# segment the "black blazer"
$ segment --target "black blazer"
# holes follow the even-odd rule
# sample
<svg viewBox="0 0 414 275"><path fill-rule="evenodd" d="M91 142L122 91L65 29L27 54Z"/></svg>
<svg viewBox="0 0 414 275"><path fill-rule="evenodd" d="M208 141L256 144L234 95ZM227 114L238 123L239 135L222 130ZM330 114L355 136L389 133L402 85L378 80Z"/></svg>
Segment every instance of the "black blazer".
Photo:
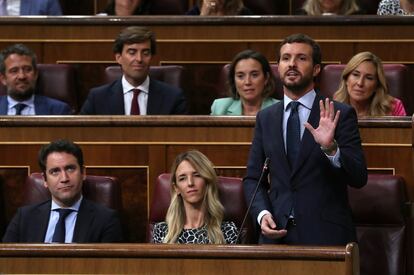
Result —
<svg viewBox="0 0 414 275"><path fill-rule="evenodd" d="M343 245L352 241L356 241L356 234L348 201L347 190L348 185L359 188L365 185L367 181L367 172L365 160L362 149L355 110L347 105L335 102L333 107L341 112L335 135L340 151L341 168L334 167L315 141L310 132L305 129L299 151L298 160L291 169L286 155L282 129L284 106L283 101L269 107L258 113L256 120L255 132L247 167L247 175L244 181L246 199L249 201L261 173L263 164L266 157L270 157L270 185L261 184L251 209L251 214L257 224L257 216L263 209L271 212L279 229L285 225L293 206L297 223L295 236L291 236L288 232L286 237L276 241L267 239L262 236L263 242L296 244L301 245ZM316 95L308 121L316 129L320 119L319 100L323 98Z"/></svg>
<svg viewBox="0 0 414 275"><path fill-rule="evenodd" d="M125 115L124 106L124 98L121 79L119 79L109 84L91 89L86 100L81 109L80 114L83 115ZM188 114L186 100L181 89L175 87L152 78L150 80L148 97L147 110L147 115L175 115Z"/></svg>
<svg viewBox="0 0 414 275"><path fill-rule="evenodd" d="M101 243L121 242L123 239L121 225L116 211L95 203L84 198L81 203L76 221L73 238L74 243ZM19 208L9 225L3 238L3 242L30 243L35 243L44 242L49 220L51 208L51 201L49 200L38 204L26 206Z"/></svg>

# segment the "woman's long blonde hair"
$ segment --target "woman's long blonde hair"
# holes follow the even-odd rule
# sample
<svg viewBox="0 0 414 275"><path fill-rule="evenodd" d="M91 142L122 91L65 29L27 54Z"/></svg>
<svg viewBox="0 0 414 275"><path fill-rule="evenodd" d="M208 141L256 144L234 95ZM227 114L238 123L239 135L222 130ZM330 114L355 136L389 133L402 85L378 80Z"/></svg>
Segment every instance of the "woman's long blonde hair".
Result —
<svg viewBox="0 0 414 275"><path fill-rule="evenodd" d="M321 9L320 0L306 0L302 7L302 9L308 14L306 15L316 16L321 15L324 13ZM360 9L358 5L355 0L342 0L342 2L340 10L338 14L339 15L350 15L355 13L359 11Z"/></svg>
<svg viewBox="0 0 414 275"><path fill-rule="evenodd" d="M390 115L394 98L389 95L388 89L385 76L381 59L374 54L370 52L361 52L352 57L344 69L341 76L341 81L338 89L334 95L334 99L340 102L350 104L350 99L346 83L349 76L361 63L366 62L370 62L376 67L376 72L377 86L371 98L370 106L369 106L367 115L372 116L379 116Z"/></svg>
<svg viewBox="0 0 414 275"><path fill-rule="evenodd" d="M196 150L190 150L177 156L171 168L171 202L166 215L166 222L168 226L168 232L164 239L164 243L176 243L179 236L183 230L186 217L183 200L181 196L178 195L174 188L177 183L176 174L177 167L184 161L188 161L199 174L205 180L206 188L203 201L203 205L206 212L204 217L210 243L217 244L224 244L225 242L223 234L221 230L221 225L224 214L224 208L219 199L217 180L217 175L211 162L204 154Z"/></svg>

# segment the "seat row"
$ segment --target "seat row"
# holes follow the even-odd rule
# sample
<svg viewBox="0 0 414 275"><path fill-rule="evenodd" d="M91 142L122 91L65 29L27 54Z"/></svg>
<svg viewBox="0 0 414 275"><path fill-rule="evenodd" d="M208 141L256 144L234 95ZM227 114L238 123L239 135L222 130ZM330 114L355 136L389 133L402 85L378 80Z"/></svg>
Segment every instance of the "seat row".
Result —
<svg viewBox="0 0 414 275"><path fill-rule="evenodd" d="M186 67L175 65L167 66L152 66L150 69L150 76L159 80L184 89L190 108L190 114L197 115L207 115L210 111L209 107L214 99L228 96L227 94L226 81L228 73L229 65L224 65L220 73L219 79L218 83L212 85L209 89L208 95L197 92L199 87L189 87ZM69 104L72 108L74 113L78 112L82 104L79 93L76 76L76 70L72 65L64 64L38 64L39 75L37 89L37 93L61 100ZM409 80L409 70L407 66L402 64L384 64L384 69L389 89L391 95L402 100L409 116L414 112L414 95L412 95ZM340 82L340 77L345 65L343 64L329 64L324 66L319 78L318 85L321 92L324 96L332 97ZM120 78L122 74L120 66L108 66L105 70L104 82L108 83ZM271 68L277 79L277 83L274 95L279 99L283 98L283 89L276 64L272 64ZM0 83L0 95L6 94L6 88Z"/></svg>
<svg viewBox="0 0 414 275"><path fill-rule="evenodd" d="M392 175L381 175L369 174L367 185L361 189L348 188L348 194L357 230L360 253L361 274L404 274L406 270L406 263L409 252L412 248L409 244L408 199L403 178ZM83 185L83 193L86 198L105 205L122 213L122 207L121 186L116 178L103 176L95 176L87 175ZM247 207L244 199L242 178L220 176L219 181L219 188L220 198L225 209L225 220L233 220L240 229ZM161 174L156 182L147 225L147 241L151 242L153 225L158 222L164 221L167 209L170 203L170 174ZM43 185L43 176L39 173L32 173L26 180L23 190L23 199L22 204L29 204L47 200L50 196L49 192ZM243 228L241 240L245 243L256 243L256 232L249 219ZM124 225L128 221L122 221Z"/></svg>
<svg viewBox="0 0 414 275"><path fill-rule="evenodd" d="M287 15L294 14L294 12L302 7L304 0L244 0L244 5L256 15ZM195 1L193 0L157 0L152 4L150 13L154 15L183 15L189 10ZM96 8L92 3L88 4L87 1L75 0L60 0L63 12L66 15L93 15L101 11L94 9ZM376 14L380 0L361 0L360 2L367 14Z"/></svg>

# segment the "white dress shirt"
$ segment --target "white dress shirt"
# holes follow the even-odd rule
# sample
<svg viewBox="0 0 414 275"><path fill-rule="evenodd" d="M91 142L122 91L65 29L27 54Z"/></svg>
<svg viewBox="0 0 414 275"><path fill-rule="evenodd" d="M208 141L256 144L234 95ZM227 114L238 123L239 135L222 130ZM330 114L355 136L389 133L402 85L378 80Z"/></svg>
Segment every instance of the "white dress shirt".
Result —
<svg viewBox="0 0 414 275"><path fill-rule="evenodd" d="M28 100L22 101L17 101L12 98L9 96L7 96L8 105L8 109L7 114L10 115L16 115L16 110L15 105L22 103L28 105L22 110L21 115L35 115L34 100L35 95L32 95Z"/></svg>
<svg viewBox="0 0 414 275"><path fill-rule="evenodd" d="M72 243L73 241L74 230L76 222L79 209L83 196L81 196L79 200L74 203L69 209L75 210L66 217L65 222L65 227L66 231L65 238L65 243ZM44 242L47 243L52 243L52 241L56 225L59 219L59 212L54 210L61 208L59 205L52 200L51 207L49 222Z"/></svg>
<svg viewBox="0 0 414 275"><path fill-rule="evenodd" d="M148 96L150 79L148 75L147 77L143 83L137 87L132 86L126 79L124 75L122 77L122 83L124 99L124 110L126 115L130 115L131 108L131 104L133 97L133 91L134 89L138 89L141 91L138 96L138 101L140 113L140 115L146 115L147 113L147 108Z"/></svg>

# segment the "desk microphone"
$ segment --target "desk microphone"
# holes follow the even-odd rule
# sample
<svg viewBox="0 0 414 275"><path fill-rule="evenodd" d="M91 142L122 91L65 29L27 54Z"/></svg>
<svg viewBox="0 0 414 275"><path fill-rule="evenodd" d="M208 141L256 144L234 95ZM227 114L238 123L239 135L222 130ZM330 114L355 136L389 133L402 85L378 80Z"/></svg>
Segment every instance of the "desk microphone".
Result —
<svg viewBox="0 0 414 275"><path fill-rule="evenodd" d="M263 165L262 171L261 173L252 197L251 198L247 209L240 227L239 231L237 235L236 243L238 243L244 225L246 221L248 215L250 211L250 209L255 198L259 187L264 177L267 173L269 167L270 159L271 158L267 157L266 158Z"/></svg>

